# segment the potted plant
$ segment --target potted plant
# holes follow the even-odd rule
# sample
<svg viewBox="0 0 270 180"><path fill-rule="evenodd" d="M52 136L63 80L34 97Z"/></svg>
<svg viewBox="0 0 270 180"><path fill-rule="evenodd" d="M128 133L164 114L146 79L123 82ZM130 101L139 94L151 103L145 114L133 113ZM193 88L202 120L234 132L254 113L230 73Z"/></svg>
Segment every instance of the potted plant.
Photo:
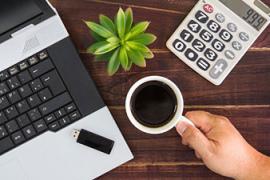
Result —
<svg viewBox="0 0 270 180"><path fill-rule="evenodd" d="M152 34L145 32L149 26L150 22L146 21L134 24L133 19L133 13L131 8L126 9L125 12L120 7L114 21L108 17L104 15L99 15L100 24L90 21L85 21L86 25L88 26L95 41L87 50L88 53L94 54L97 61L104 60L108 61L107 70L109 75L112 76L119 70L120 66L126 71L130 70L133 64L134 64L140 67L146 67L146 59L152 59L154 56L150 49L147 46L151 44L156 40L156 36Z"/></svg>

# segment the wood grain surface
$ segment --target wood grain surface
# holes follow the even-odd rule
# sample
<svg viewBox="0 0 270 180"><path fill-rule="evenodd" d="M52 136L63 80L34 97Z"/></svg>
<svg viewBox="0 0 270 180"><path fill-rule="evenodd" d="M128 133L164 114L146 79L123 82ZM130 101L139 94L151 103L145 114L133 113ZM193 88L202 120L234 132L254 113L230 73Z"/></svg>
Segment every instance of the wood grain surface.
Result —
<svg viewBox="0 0 270 180"><path fill-rule="evenodd" d="M172 80L180 87L185 99L185 111L196 110L204 110L229 117L250 144L265 154L270 155L270 35L270 27L265 31L247 53L222 85L218 87L211 84L194 72L171 53L165 46L166 41L189 12L197 1L192 0L74 0L50 0L58 10L89 72L95 81L105 101L109 107L135 156L134 160L129 162L99 178L102 179L189 179L193 180L206 179L228 179L217 175L206 168L194 155L193 151L181 145L181 140L174 130L162 135L154 136L141 133L130 124L125 113L124 104L125 97L132 84L141 78L150 75L162 75ZM149 30L159 38L151 47L155 55L155 59L147 61L147 68L143 69L135 67L129 72L121 71L111 78L107 76L105 63L97 63L93 61L93 56L85 53L85 50L93 41L82 20L98 21L98 15L102 13L112 17L120 7L132 7L134 11L135 21L147 20L152 21ZM270 0L263 0L266 4L270 5Z"/></svg>

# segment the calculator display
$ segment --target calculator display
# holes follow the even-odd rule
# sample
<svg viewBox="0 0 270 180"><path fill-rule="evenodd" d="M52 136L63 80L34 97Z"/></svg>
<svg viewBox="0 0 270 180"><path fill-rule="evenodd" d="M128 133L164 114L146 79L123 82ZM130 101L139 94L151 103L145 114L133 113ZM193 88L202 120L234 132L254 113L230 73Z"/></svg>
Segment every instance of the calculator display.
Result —
<svg viewBox="0 0 270 180"><path fill-rule="evenodd" d="M264 25L267 21L267 20L256 11L249 6L241 0L218 0L221 2L244 20L250 25L254 28L259 31Z"/></svg>

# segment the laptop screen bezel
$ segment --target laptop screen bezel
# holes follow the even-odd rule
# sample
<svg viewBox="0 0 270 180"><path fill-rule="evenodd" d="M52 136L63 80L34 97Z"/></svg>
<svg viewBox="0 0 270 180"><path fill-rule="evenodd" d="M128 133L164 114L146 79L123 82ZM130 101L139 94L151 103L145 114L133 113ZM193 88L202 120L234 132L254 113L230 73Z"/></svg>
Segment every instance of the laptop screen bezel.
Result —
<svg viewBox="0 0 270 180"><path fill-rule="evenodd" d="M43 13L39 15L32 18L25 22L21 24L19 24L11 29L10 29L4 33L0 35L0 43L1 43L11 38L11 35L16 32L32 24L36 25L51 17L55 15L55 13L48 3L47 4L46 0L33 0L33 1L38 7L42 12Z"/></svg>

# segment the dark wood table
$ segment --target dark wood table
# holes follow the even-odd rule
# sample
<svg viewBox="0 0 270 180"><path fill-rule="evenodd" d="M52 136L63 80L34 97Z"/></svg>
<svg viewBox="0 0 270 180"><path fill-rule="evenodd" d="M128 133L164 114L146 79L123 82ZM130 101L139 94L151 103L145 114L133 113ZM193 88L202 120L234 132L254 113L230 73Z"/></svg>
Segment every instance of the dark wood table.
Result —
<svg viewBox="0 0 270 180"><path fill-rule="evenodd" d="M74 0L51 0L59 12L74 42L80 53L85 65L95 81L105 101L109 107L136 158L100 178L103 179L222 179L226 179L208 170L201 161L197 160L192 150L181 145L181 139L174 130L165 134L154 136L145 134L135 129L129 122L125 113L124 104L125 97L132 84L142 77L153 75L162 75L174 81L182 90L186 104L185 111L196 110L204 110L223 115L229 117L250 144L263 153L270 155L270 35L270 27L264 32L221 86L214 86L202 78L173 55L165 46L165 42L193 7L197 1L192 0ZM135 16L135 21L147 20L151 21L149 32L153 32L159 39L151 46L156 58L147 62L147 68L143 69L135 67L129 72L121 71L113 77L109 77L106 72L104 63L95 63L92 55L86 54L85 49L92 43L92 39L82 20L98 21L98 14L103 13L111 17L115 14L120 6L124 8L132 6ZM263 1L270 6L270 0Z"/></svg>

